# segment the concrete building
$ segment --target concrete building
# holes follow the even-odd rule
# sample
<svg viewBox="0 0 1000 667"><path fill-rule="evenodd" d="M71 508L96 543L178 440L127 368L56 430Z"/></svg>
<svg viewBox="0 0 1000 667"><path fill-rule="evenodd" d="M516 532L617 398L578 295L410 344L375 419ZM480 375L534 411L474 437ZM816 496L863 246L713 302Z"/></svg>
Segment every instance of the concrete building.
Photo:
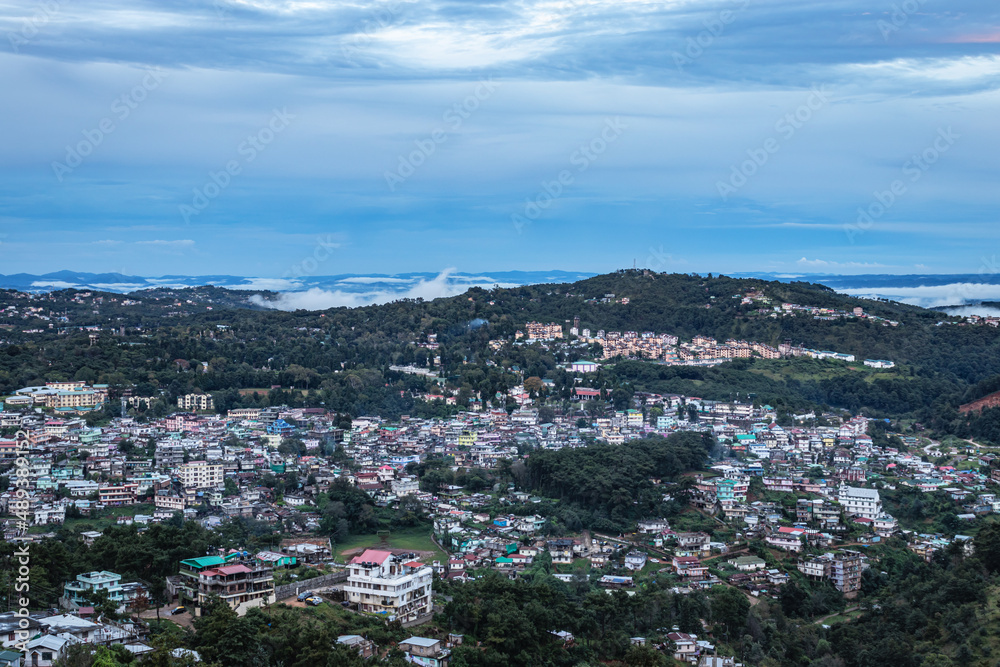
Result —
<svg viewBox="0 0 1000 667"><path fill-rule="evenodd" d="M188 394L178 396L177 403L178 408L188 411L209 411L214 410L214 400L210 394Z"/></svg>
<svg viewBox="0 0 1000 667"><path fill-rule="evenodd" d="M137 496L138 484L132 483L126 483L115 485L102 485L98 487L99 501L103 504L109 506L118 506L134 504Z"/></svg>
<svg viewBox="0 0 1000 667"><path fill-rule="evenodd" d="M406 654L406 661L426 667L447 667L450 651L441 640L414 636L403 641L398 645L400 650Z"/></svg>
<svg viewBox="0 0 1000 667"><path fill-rule="evenodd" d="M195 614L200 615L200 610L213 595L223 601L242 617L250 608L275 603L275 591L272 567L264 565L249 566L242 564L232 564L201 570L198 579L198 607Z"/></svg>
<svg viewBox="0 0 1000 667"><path fill-rule="evenodd" d="M403 621L414 620L432 612L432 588L433 572L432 568L412 559L385 551L369 549L350 561L347 582L343 589L351 603L356 604L362 612L390 614Z"/></svg>
<svg viewBox="0 0 1000 667"><path fill-rule="evenodd" d="M845 513L849 516L858 516L874 520L882 514L882 504L877 490L845 486L841 486L838 495L838 502L844 507Z"/></svg>
<svg viewBox="0 0 1000 667"><path fill-rule="evenodd" d="M182 485L185 489L214 489L224 487L224 465L220 463L210 463L206 461L193 461L182 465L177 468L178 476Z"/></svg>

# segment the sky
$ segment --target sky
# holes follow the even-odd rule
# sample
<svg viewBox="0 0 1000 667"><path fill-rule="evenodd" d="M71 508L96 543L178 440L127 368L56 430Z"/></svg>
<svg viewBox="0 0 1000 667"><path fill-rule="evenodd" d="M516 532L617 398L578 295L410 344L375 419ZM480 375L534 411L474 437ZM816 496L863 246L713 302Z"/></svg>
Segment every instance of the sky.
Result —
<svg viewBox="0 0 1000 667"><path fill-rule="evenodd" d="M634 265L661 271L856 273L984 273L1000 265L1000 188L996 184L1000 137L1000 5L991 0L817 0L805 3L767 1L522 0L511 2L388 0L384 2L185 0L115 3L104 0L10 0L0 3L0 114L5 133L0 156L0 274L70 270L153 276L223 274L283 278L314 274L527 270L609 271Z"/></svg>

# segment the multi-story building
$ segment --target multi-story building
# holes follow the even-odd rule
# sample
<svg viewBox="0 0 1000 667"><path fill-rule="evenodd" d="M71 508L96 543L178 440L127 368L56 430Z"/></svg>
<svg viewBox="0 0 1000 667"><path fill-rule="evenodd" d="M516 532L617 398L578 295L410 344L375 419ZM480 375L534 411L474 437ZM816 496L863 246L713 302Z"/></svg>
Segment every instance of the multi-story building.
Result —
<svg viewBox="0 0 1000 667"><path fill-rule="evenodd" d="M77 575L76 580L65 583L63 595L59 602L62 607L72 610L91 605L94 601L88 598L92 595L101 591L107 591L108 600L119 603L119 609L123 609L128 604L140 595L145 594L145 590L140 584L134 583L121 584L122 576L111 571L96 571Z"/></svg>
<svg viewBox="0 0 1000 667"><path fill-rule="evenodd" d="M199 588L200 573L218 567L226 565L226 559L220 556L206 556L181 560L179 566L179 576L174 590L182 599L197 601Z"/></svg>
<svg viewBox="0 0 1000 667"><path fill-rule="evenodd" d="M106 399L107 395L106 391L98 391L92 388L81 387L56 392L48 395L47 406L57 410L68 411L97 409Z"/></svg>
<svg viewBox="0 0 1000 667"><path fill-rule="evenodd" d="M224 484L224 463L210 463L206 461L193 461L178 466L177 471L182 486L186 489L197 489L222 488Z"/></svg>
<svg viewBox="0 0 1000 667"><path fill-rule="evenodd" d="M161 490L156 492L154 499L154 504L157 509L162 509L172 511L184 511L186 504L185 497L166 490Z"/></svg>
<svg viewBox="0 0 1000 667"><path fill-rule="evenodd" d="M797 569L811 579L817 580L830 579L836 589L842 592L848 598L854 598L861 587L861 579L865 566L864 556L859 552L847 549L834 553L827 553L820 556L805 558L797 563Z"/></svg>
<svg viewBox="0 0 1000 667"><path fill-rule="evenodd" d="M829 577L831 560L828 556L824 556L807 558L798 562L797 569L809 578L815 580L821 580Z"/></svg>
<svg viewBox="0 0 1000 667"><path fill-rule="evenodd" d="M563 338L563 332L562 325L558 324L544 324L537 322L528 322L525 327L528 340L541 340L559 338Z"/></svg>
<svg viewBox="0 0 1000 667"><path fill-rule="evenodd" d="M138 484L134 483L125 483L114 485L100 485L98 489L99 501L103 504L109 506L117 506L135 504L137 494Z"/></svg>
<svg viewBox="0 0 1000 667"><path fill-rule="evenodd" d="M196 410L206 411L210 411L214 409L214 402L213 397L209 394L200 394L196 393L194 394L179 395L177 401L178 408L188 411Z"/></svg>
<svg viewBox="0 0 1000 667"><path fill-rule="evenodd" d="M216 597L232 608L241 617L251 608L275 602L275 592L272 567L265 565L257 565L252 567L242 564L232 564L201 570L198 579L198 606L195 613L200 616L199 611L212 597Z"/></svg>
<svg viewBox="0 0 1000 667"><path fill-rule="evenodd" d="M238 408L236 409L232 409L228 411L227 415L230 419L249 420L255 420L261 415L261 408Z"/></svg>
<svg viewBox="0 0 1000 667"><path fill-rule="evenodd" d="M856 596L861 587L861 579L864 566L863 556L859 552L851 550L843 550L836 553L831 561L830 578L836 588L843 593L846 598L852 598Z"/></svg>
<svg viewBox="0 0 1000 667"><path fill-rule="evenodd" d="M183 464L185 451L184 446L178 443L170 443L163 442L157 443L154 458L156 468L167 469L173 469Z"/></svg>
<svg viewBox="0 0 1000 667"><path fill-rule="evenodd" d="M447 667L450 654L450 650L446 648L442 640L413 636L401 642L397 647L405 654L408 662L425 667Z"/></svg>
<svg viewBox="0 0 1000 667"><path fill-rule="evenodd" d="M433 570L422 563L390 552L369 549L349 562L347 582L343 589L351 603L356 604L362 612L392 614L401 621L414 620L432 612L432 590Z"/></svg>
<svg viewBox="0 0 1000 667"><path fill-rule="evenodd" d="M858 516L874 520L882 513L882 506L878 491L874 489L841 486L838 495L838 501L844 508L847 516Z"/></svg>
<svg viewBox="0 0 1000 667"><path fill-rule="evenodd" d="M715 484L715 492L717 500L724 504L737 503L745 503L749 489L749 479L720 478L720 479L713 480Z"/></svg>

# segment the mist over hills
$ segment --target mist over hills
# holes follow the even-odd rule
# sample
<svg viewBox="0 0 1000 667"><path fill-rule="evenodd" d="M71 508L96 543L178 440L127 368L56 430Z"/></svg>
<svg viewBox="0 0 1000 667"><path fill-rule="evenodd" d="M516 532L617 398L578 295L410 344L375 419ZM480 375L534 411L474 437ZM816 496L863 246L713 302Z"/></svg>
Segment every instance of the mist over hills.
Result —
<svg viewBox="0 0 1000 667"><path fill-rule="evenodd" d="M235 290L277 292L278 298L259 303L271 308L316 310L340 306L363 306L405 298L430 299L461 294L471 287L512 287L551 283L570 283L600 274L583 271L490 271L471 273L448 269L438 272L413 272L394 274L344 274L317 276L273 277L241 276L225 274L141 276L116 273L95 273L64 270L42 274L20 273L0 276L0 288L39 293L62 289L87 289L123 293L160 288L180 288L210 285ZM984 272L969 274L863 274L851 275L816 273L791 274L787 273L742 272L725 274L735 278L757 278L782 282L798 281L821 284L845 294L869 298L882 298L958 314L997 314L996 305L981 303L1000 300L1000 272Z"/></svg>

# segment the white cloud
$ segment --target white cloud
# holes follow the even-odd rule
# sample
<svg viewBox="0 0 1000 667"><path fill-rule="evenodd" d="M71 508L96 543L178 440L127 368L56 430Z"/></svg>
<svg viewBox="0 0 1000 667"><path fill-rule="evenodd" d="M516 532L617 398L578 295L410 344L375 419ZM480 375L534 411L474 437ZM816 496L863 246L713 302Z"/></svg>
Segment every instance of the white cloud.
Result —
<svg viewBox="0 0 1000 667"><path fill-rule="evenodd" d="M226 285L227 289L242 290L256 290L279 291L286 291L299 289L303 286L297 281L280 278L245 278L246 283L230 285Z"/></svg>
<svg viewBox="0 0 1000 667"><path fill-rule="evenodd" d="M385 283L408 284L414 282L415 279L411 278L382 277L376 276L355 276L342 279L338 282L346 284L364 284Z"/></svg>
<svg viewBox="0 0 1000 667"><path fill-rule="evenodd" d="M164 240L156 239L158 240L141 241L137 241L135 245L146 245L166 247L186 247L195 245L195 241L190 239L176 240Z"/></svg>
<svg viewBox="0 0 1000 667"><path fill-rule="evenodd" d="M1000 284L978 283L953 283L949 284L932 286L871 288L847 288L839 291L855 296L875 298L880 297L929 308L953 305L961 305L969 301L990 300L1000 300Z"/></svg>
<svg viewBox="0 0 1000 667"><path fill-rule="evenodd" d="M818 259L809 259L803 257L795 262L800 266L815 268L831 269L858 268L868 269L873 268L891 268L887 265L877 263L859 262L841 262Z"/></svg>
<svg viewBox="0 0 1000 667"><path fill-rule="evenodd" d="M431 280L422 280L404 292L377 291L366 293L350 293L339 290L326 290L316 287L304 291L283 293L273 300L265 300L259 295L252 295L250 301L257 305L280 310L321 310L338 307L353 307L385 303L406 298L430 300L464 293L469 288L469 284L460 284L451 278L454 268L448 268Z"/></svg>
<svg viewBox="0 0 1000 667"><path fill-rule="evenodd" d="M35 281L30 285L33 287L49 287L57 289L71 288L78 287L78 285L62 281Z"/></svg>

